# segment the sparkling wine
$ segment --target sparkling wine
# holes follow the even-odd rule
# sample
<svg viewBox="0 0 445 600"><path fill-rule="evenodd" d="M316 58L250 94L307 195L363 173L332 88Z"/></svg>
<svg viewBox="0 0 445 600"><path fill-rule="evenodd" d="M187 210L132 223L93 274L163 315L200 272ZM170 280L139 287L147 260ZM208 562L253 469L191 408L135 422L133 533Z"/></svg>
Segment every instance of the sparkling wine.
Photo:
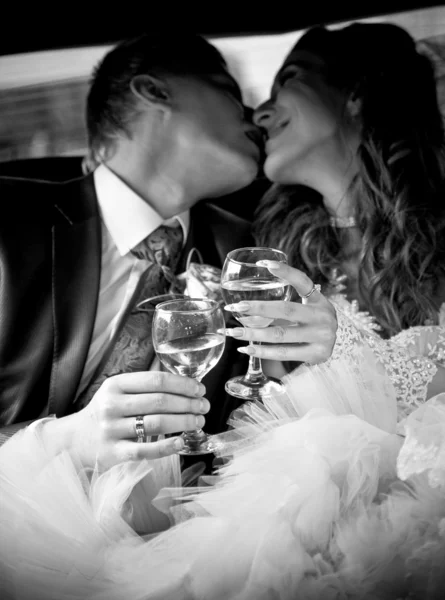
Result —
<svg viewBox="0 0 445 600"><path fill-rule="evenodd" d="M225 336L213 333L196 336L189 336L175 339L161 344L157 349L157 354L162 363L171 371L173 371L181 375L193 378L200 378L213 368L220 358L224 350Z"/></svg>
<svg viewBox="0 0 445 600"><path fill-rule="evenodd" d="M285 300L288 293L289 285L281 279L247 278L246 279L232 280L227 281L222 284L222 293L226 304L237 303L243 301L262 301ZM274 319L259 316L243 316L243 314L233 311L233 315L245 326L259 328L267 327Z"/></svg>

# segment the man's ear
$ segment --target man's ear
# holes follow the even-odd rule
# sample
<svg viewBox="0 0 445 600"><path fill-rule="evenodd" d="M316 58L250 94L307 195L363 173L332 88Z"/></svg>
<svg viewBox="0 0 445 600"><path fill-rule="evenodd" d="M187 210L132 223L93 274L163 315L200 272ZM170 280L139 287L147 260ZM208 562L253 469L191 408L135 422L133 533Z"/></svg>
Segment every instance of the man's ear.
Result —
<svg viewBox="0 0 445 600"><path fill-rule="evenodd" d="M163 106L170 106L171 100L171 93L166 81L148 74L141 74L134 77L130 83L130 87L133 93L142 101L151 105L156 104L158 107Z"/></svg>
<svg viewBox="0 0 445 600"><path fill-rule="evenodd" d="M353 91L350 95L347 101L347 106L346 104L347 111L350 117L354 120L360 117L362 110L362 100L358 95L357 91Z"/></svg>

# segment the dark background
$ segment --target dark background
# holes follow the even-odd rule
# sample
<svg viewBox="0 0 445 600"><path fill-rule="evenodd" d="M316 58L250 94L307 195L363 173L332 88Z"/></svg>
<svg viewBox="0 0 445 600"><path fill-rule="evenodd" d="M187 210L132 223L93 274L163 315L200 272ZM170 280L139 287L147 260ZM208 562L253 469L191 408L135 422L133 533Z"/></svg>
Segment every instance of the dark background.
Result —
<svg viewBox="0 0 445 600"><path fill-rule="evenodd" d="M204 4L187 1L176 3L166 0L150 0L140 3L116 0L105 3L64 0L54 3L20 3L16 6L9 1L3 15L0 37L0 55L70 47L110 44L125 38L150 30L165 31L169 35L174 35L175 30L186 29L208 36L222 36L285 32L303 29L317 23L327 23L434 6L444 6L444 2L429 2L402 0L371 1L367 0L302 0L242 2L225 2L221 0L209 0Z"/></svg>

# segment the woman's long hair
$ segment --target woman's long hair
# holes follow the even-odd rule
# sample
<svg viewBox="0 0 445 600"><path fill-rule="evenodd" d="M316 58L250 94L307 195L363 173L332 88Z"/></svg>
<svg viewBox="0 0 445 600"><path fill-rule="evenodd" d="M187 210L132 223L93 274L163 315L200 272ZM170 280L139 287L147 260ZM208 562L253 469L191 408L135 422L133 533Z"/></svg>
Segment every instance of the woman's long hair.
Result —
<svg viewBox="0 0 445 600"><path fill-rule="evenodd" d="M408 327L436 321L439 306L438 289L445 270L445 141L443 120L438 105L434 71L430 60L416 51L414 41L402 28L388 24L355 25L331 32L322 28L311 30L297 43L326 58L326 82L345 91L354 92L355 97L361 100L361 141L358 151L358 172L351 184L350 192L355 200L355 213L362 236L362 246L359 258L358 291L359 304L371 312L382 327L384 336L388 337ZM327 284L333 269L339 267L344 256L342 249L342 230L330 228L328 214L318 193L302 186L273 185L262 200L256 214L254 229L258 244L280 248L288 254L290 264L306 272L316 282Z"/></svg>

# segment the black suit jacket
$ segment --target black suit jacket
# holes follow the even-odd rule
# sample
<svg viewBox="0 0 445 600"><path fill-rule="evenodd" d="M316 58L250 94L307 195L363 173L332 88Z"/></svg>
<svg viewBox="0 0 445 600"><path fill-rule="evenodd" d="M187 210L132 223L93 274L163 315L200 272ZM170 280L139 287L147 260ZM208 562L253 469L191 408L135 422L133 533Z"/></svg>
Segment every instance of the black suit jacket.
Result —
<svg viewBox="0 0 445 600"><path fill-rule="evenodd" d="M93 177L89 176L62 183L52 183L0 177L1 216L0 221L0 426L7 426L28 422L53 413L60 417L75 411L74 399L87 356L94 325L99 291L101 260L101 226ZM237 247L253 245L248 222L210 203L201 202L191 210L191 230L178 272L184 270L188 249L194 246L199 249L205 263L221 267L228 251ZM203 381L212 407L207 417L206 430L210 433L224 430L229 413L238 405L238 401L224 393L224 383L229 377L247 370L246 358L236 351L237 342L228 337L223 357Z"/></svg>

